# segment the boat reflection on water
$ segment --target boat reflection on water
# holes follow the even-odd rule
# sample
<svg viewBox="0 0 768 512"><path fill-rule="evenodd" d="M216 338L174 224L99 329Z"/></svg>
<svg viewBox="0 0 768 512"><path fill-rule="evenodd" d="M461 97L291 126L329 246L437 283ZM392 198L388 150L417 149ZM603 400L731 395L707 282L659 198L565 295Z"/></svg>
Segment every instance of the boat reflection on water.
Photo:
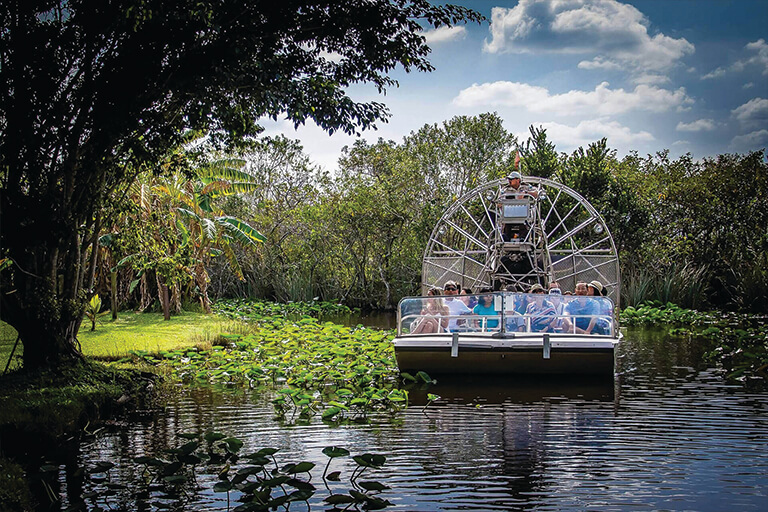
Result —
<svg viewBox="0 0 768 512"><path fill-rule="evenodd" d="M435 376L436 384L415 385L409 388L409 405L414 406L424 406L429 402L428 394L438 395L442 401L473 404L532 403L538 402L574 399L588 401L613 402L617 396L617 382L609 377L571 376L481 376L476 375L456 376Z"/></svg>

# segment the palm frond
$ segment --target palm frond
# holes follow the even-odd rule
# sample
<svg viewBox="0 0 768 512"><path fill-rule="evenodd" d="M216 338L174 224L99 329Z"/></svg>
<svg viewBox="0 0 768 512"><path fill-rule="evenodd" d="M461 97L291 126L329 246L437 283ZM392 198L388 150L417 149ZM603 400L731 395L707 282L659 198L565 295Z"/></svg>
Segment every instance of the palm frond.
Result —
<svg viewBox="0 0 768 512"><path fill-rule="evenodd" d="M196 172L199 178L223 178L228 180L243 181L253 181L254 178L249 174L241 170L245 165L245 160L232 158L224 158L208 163L197 168Z"/></svg>
<svg viewBox="0 0 768 512"><path fill-rule="evenodd" d="M205 237L206 237L210 240L216 240L218 231L217 227L217 223L210 219L204 218L201 221L201 228Z"/></svg>
<svg viewBox="0 0 768 512"><path fill-rule="evenodd" d="M229 263L232 270L235 274L241 281L245 279L241 267L235 254L230 244L223 244L221 248L227 259Z"/></svg>
<svg viewBox="0 0 768 512"><path fill-rule="evenodd" d="M182 217L189 219L191 219L197 222L201 222L201 218L199 215L192 211L188 209L180 207L177 207L176 210Z"/></svg>
<svg viewBox="0 0 768 512"><path fill-rule="evenodd" d="M255 229L243 221L233 217L224 216L216 219L224 228L227 234L231 236L240 244L246 246L251 246L255 247L258 243L262 243L266 241L266 237Z"/></svg>
<svg viewBox="0 0 768 512"><path fill-rule="evenodd" d="M182 222L181 218L176 218L176 225L177 231L181 234L182 240L182 247L187 246L189 241L189 230L186 225Z"/></svg>
<svg viewBox="0 0 768 512"><path fill-rule="evenodd" d="M232 184L229 180L221 179L214 179L209 181L203 180L203 188L198 192L202 195L208 195L212 196L226 194L231 193L230 190L232 188Z"/></svg>

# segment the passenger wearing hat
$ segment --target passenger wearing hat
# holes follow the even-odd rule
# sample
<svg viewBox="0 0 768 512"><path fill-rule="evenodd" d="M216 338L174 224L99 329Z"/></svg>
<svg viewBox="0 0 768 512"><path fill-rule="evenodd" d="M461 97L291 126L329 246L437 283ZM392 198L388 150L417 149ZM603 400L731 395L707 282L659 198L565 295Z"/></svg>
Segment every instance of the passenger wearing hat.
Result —
<svg viewBox="0 0 768 512"><path fill-rule="evenodd" d="M606 294L605 288L600 281L594 280L588 283L588 295L595 297L599 314L606 315L598 318L592 332L596 334L610 334L610 319L613 313L611 301L603 298Z"/></svg>
<svg viewBox="0 0 768 512"><path fill-rule="evenodd" d="M526 307L525 315L530 318L531 332L553 332L554 328L552 324L556 321L555 313L555 309L551 302L545 299L546 292L542 285L536 283L531 286L530 292L534 298L532 302Z"/></svg>
<svg viewBox="0 0 768 512"><path fill-rule="evenodd" d="M603 296L605 295L604 291L604 287L601 282L596 280L592 280L588 285L588 295L593 296Z"/></svg>

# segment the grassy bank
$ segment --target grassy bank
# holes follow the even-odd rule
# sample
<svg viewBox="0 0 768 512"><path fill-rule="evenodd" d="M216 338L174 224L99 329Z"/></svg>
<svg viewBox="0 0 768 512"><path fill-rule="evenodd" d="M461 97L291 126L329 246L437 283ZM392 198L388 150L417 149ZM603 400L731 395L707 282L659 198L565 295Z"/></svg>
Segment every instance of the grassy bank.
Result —
<svg viewBox="0 0 768 512"><path fill-rule="evenodd" d="M36 372L19 371L23 345L17 347L8 373L0 376L0 427L7 426L56 434L75 428L79 423L100 417L108 409L128 403L134 403L148 399L147 389L154 389L154 376L140 371L110 368L94 360L113 360L128 356L134 351L155 353L192 347L208 350L220 332L236 330L237 323L219 316L185 312L164 322L161 314L122 312L118 319L99 322L96 331L91 331L85 323L78 336L86 359L64 367ZM16 331L6 324L2 324L0 332L0 372L5 368L16 340Z"/></svg>
<svg viewBox="0 0 768 512"><path fill-rule="evenodd" d="M117 320L105 319L98 320L96 331L90 331L90 322L84 322L78 335L84 355L100 359L117 359L127 356L133 351L145 351L153 353L189 347L210 348L212 342L223 332L238 332L238 324L221 316L187 312L174 316L168 321L164 321L161 313L139 313L128 311L121 312ZM4 322L0 322L0 373L5 369L17 337L16 330ZM15 350L9 371L19 368L23 354L23 344L19 343Z"/></svg>
<svg viewBox="0 0 768 512"><path fill-rule="evenodd" d="M106 320L97 325L96 331L90 331L90 326L83 325L78 336L84 355L102 359L117 359L127 356L133 351L143 351L154 353L190 347L195 347L209 349L213 341L223 332L237 331L241 328L237 323L217 315L210 315L188 312L173 316L168 321L164 321L161 313L146 313L122 312L117 320Z"/></svg>

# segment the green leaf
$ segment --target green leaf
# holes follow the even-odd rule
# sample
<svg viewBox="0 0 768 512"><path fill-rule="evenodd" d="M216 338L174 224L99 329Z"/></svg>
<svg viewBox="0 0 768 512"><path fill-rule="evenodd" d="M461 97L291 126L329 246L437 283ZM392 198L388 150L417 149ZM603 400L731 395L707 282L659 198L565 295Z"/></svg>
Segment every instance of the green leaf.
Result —
<svg viewBox="0 0 768 512"><path fill-rule="evenodd" d="M355 502L355 499L348 495L336 494L332 494L324 499L323 501L331 505L347 504Z"/></svg>
<svg viewBox="0 0 768 512"><path fill-rule="evenodd" d="M213 491L216 492L227 492L231 490L232 486L231 482L224 480L226 481L219 481L214 484Z"/></svg>
<svg viewBox="0 0 768 512"><path fill-rule="evenodd" d="M382 491L391 488L376 481L364 481L357 484L368 491Z"/></svg>
<svg viewBox="0 0 768 512"><path fill-rule="evenodd" d="M330 446L332 447L327 447L322 450L322 453L331 458L341 457L343 456L347 456L351 453L348 450L342 447Z"/></svg>
<svg viewBox="0 0 768 512"><path fill-rule="evenodd" d="M289 474L301 473L310 471L311 469L315 467L315 464L310 462L302 462L292 467L289 471L285 471Z"/></svg>

